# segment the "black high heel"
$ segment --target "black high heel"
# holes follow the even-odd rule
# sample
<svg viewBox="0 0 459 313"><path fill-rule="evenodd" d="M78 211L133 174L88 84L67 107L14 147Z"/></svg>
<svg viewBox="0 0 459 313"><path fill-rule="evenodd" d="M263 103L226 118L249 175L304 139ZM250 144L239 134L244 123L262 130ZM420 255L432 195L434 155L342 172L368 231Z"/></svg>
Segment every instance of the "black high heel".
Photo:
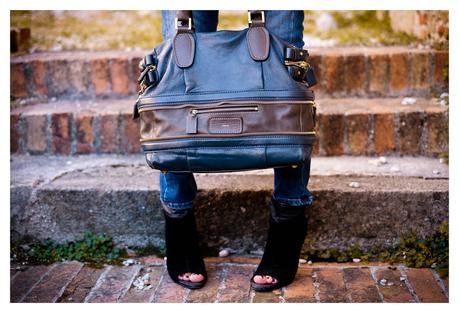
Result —
<svg viewBox="0 0 459 313"><path fill-rule="evenodd" d="M184 216L172 218L163 211L165 218L165 231L167 264L167 268L169 275L174 282L184 287L191 289L198 289L203 287L207 280L207 275L202 255L198 243L195 217L194 216L194 209L189 209ZM192 282L179 279L178 276L188 272L204 275L204 279L199 282Z"/></svg>
<svg viewBox="0 0 459 313"><path fill-rule="evenodd" d="M307 225L308 221L305 215L306 206L294 207L271 200L271 209L269 219L269 227L267 241L262 259L258 267L250 280L251 286L255 291L271 291L290 284L294 279L298 269L298 264L302 246L307 232ZM277 280L275 283L258 284L253 280L256 275L269 276ZM275 212L280 210L284 213L282 217L276 216Z"/></svg>

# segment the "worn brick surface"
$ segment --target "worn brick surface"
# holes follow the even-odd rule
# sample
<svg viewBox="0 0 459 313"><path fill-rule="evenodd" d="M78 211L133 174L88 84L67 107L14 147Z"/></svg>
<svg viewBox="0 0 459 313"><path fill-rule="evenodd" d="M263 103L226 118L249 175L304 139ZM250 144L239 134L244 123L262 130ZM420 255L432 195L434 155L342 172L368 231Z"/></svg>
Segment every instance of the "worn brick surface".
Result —
<svg viewBox="0 0 459 313"><path fill-rule="evenodd" d="M111 77L112 89L116 94L123 95L129 95L129 73L128 75L129 67L129 63L127 58L117 58L115 59L111 59Z"/></svg>
<svg viewBox="0 0 459 313"><path fill-rule="evenodd" d="M400 113L400 149L402 154L407 155L415 155L421 153L421 140L423 124L423 114L420 112L411 112L407 113L403 112L404 113Z"/></svg>
<svg viewBox="0 0 459 313"><path fill-rule="evenodd" d="M375 272L376 279L379 283L383 279L387 280L385 284L378 283L378 288L383 297L383 302L400 303L415 302L408 289L404 281L400 280L401 275L398 270L386 269L380 269Z"/></svg>
<svg viewBox="0 0 459 313"><path fill-rule="evenodd" d="M128 114L124 114L122 117L123 121L123 133L121 139L121 149L123 152L134 153L138 153L140 150L140 140L139 142L140 134L140 123L139 119L135 120L132 119L132 115Z"/></svg>
<svg viewBox="0 0 459 313"><path fill-rule="evenodd" d="M41 60L34 60L30 62L31 76L33 89L32 87L32 94L35 96L40 96L44 97L48 96L48 89L46 81L47 74L46 63Z"/></svg>
<svg viewBox="0 0 459 313"><path fill-rule="evenodd" d="M320 118L320 136L321 146L326 156L327 155L342 155L344 152L344 119L343 115L335 114L323 114Z"/></svg>
<svg viewBox="0 0 459 313"><path fill-rule="evenodd" d="M386 90L387 74L388 64L388 60L387 55L379 54L371 54L368 58L369 62L368 75L369 75L368 88L369 92L380 95L384 94Z"/></svg>
<svg viewBox="0 0 459 313"><path fill-rule="evenodd" d="M10 117L10 153L14 153L18 152L19 148L19 142L20 136L18 126L19 128L19 114L11 114Z"/></svg>
<svg viewBox="0 0 459 313"><path fill-rule="evenodd" d="M208 279L204 287L198 290L190 290L185 302L192 303L211 303L216 301L218 289L220 285L222 278L222 266L218 267L214 265L207 265L206 267L207 275Z"/></svg>
<svg viewBox="0 0 459 313"><path fill-rule="evenodd" d="M73 60L69 62L69 67L70 73L69 78L71 85L73 89L73 93L77 96L86 97L90 95L89 90L89 85L90 83L88 78L89 68L88 64L87 64L86 60Z"/></svg>
<svg viewBox="0 0 459 313"><path fill-rule="evenodd" d="M346 76L343 78L343 82L345 85L346 92L350 95L362 95L365 91L366 74L365 65L365 56L362 54L356 54L354 55L348 55L345 59Z"/></svg>
<svg viewBox="0 0 459 313"><path fill-rule="evenodd" d="M160 282L162 276L165 271L164 267L160 266L150 266L152 267L143 268L141 272L135 277L143 277L147 272L149 275L149 281L152 288L140 290L135 287L136 286L131 285L130 289L128 291L120 300L120 302L127 303L145 303L150 302L153 298L155 292Z"/></svg>
<svg viewBox="0 0 459 313"><path fill-rule="evenodd" d="M77 132L76 153L81 154L85 154L93 152L93 146L95 138L94 134L93 125L94 116L90 115L83 114L79 114L75 116L76 130Z"/></svg>
<svg viewBox="0 0 459 313"><path fill-rule="evenodd" d="M423 90L428 89L429 85L430 73L430 60L428 52L412 52L412 84L413 89L418 90Z"/></svg>
<svg viewBox="0 0 459 313"><path fill-rule="evenodd" d="M398 94L405 91L409 88L410 79L409 74L409 66L408 55L405 53L395 53L390 56L390 70L389 68L390 74L390 88L393 93Z"/></svg>
<svg viewBox="0 0 459 313"><path fill-rule="evenodd" d="M282 293L282 289L277 289L270 292L260 292L252 291L254 295L253 296L252 303L280 303L281 301Z"/></svg>
<svg viewBox="0 0 459 313"><path fill-rule="evenodd" d="M320 302L325 303L334 302L350 302L346 294L346 290L343 277L343 273L340 269L332 268L323 268L316 271L317 279L319 283L320 297Z"/></svg>
<svg viewBox="0 0 459 313"><path fill-rule="evenodd" d="M26 115L25 118L27 126L27 149L30 153L34 154L39 153L44 153L47 148L47 138L46 134L47 120L47 115Z"/></svg>
<svg viewBox="0 0 459 313"><path fill-rule="evenodd" d="M118 152L119 145L118 144L118 138L117 134L118 128L118 114L105 114L100 116L100 136L101 144L100 148L101 152L106 153L113 153Z"/></svg>
<svg viewBox="0 0 459 313"><path fill-rule="evenodd" d="M250 283L249 281L255 271L255 267L237 266L231 265L227 267L227 271L224 283L223 284L223 288L220 288L219 293L219 302L223 303L228 302L248 302L250 291Z"/></svg>
<svg viewBox="0 0 459 313"><path fill-rule="evenodd" d="M395 127L394 114L390 113L384 114L374 114L374 148L376 154L381 154L390 153L394 151L396 147L395 138Z"/></svg>
<svg viewBox="0 0 459 313"><path fill-rule="evenodd" d="M162 276L161 281L154 296L153 302L160 303L183 303L189 291L185 288L173 282L166 270Z"/></svg>
<svg viewBox="0 0 459 313"><path fill-rule="evenodd" d="M367 268L344 268L343 272L349 294L352 302L361 303L372 302L370 303L383 302L379 295L377 287L375 282L371 276L371 271Z"/></svg>
<svg viewBox="0 0 459 313"><path fill-rule="evenodd" d="M94 59L90 61L91 75L91 81L95 96L105 96L109 94L110 88L109 69L108 60L105 58L98 59Z"/></svg>
<svg viewBox="0 0 459 313"><path fill-rule="evenodd" d="M448 85L448 81L446 80L448 69L449 57L449 53L446 51L438 51L434 53L434 74L433 72L434 83L438 86L442 87L443 86Z"/></svg>
<svg viewBox="0 0 459 313"><path fill-rule="evenodd" d="M86 299L86 302L99 303L118 302L118 301L130 287L132 281L139 271L141 267L137 266L110 267L106 273L102 274L95 286Z"/></svg>
<svg viewBox="0 0 459 313"><path fill-rule="evenodd" d="M132 92L137 93L140 89L139 84L138 86L137 80L140 74L139 64L142 59L143 58L137 57L135 57L131 59L130 63L131 79L129 80L130 84L130 88Z"/></svg>
<svg viewBox="0 0 459 313"><path fill-rule="evenodd" d="M71 125L70 126L71 119L71 115L67 113L61 113L59 114L53 114L51 121L52 146L52 152L55 154L62 154L67 155L70 153L70 149Z"/></svg>
<svg viewBox="0 0 459 313"><path fill-rule="evenodd" d="M369 119L368 114L350 114L345 116L346 122L346 127L347 143L349 154L354 155L365 155L366 153L369 142L368 143L369 135Z"/></svg>
<svg viewBox="0 0 459 313"><path fill-rule="evenodd" d="M424 268L418 269L407 269L407 277L417 296L421 302L437 303L440 302L448 302L448 300L438 285L435 279L429 269Z"/></svg>
<svg viewBox="0 0 459 313"><path fill-rule="evenodd" d="M331 94L336 93L342 92L344 89L344 84L343 77L345 77L345 69L343 65L344 58L340 55L328 55L323 57L324 63L323 65L324 71L322 78L325 80L326 87L326 91Z"/></svg>
<svg viewBox="0 0 459 313"><path fill-rule="evenodd" d="M96 283L101 274L104 270L104 268L93 268L88 266L84 266L76 276L72 280L65 289L62 295L57 302L72 303L82 303Z"/></svg>
<svg viewBox="0 0 459 313"><path fill-rule="evenodd" d="M14 279L10 281L10 301L14 303L19 302L27 293L31 289L33 285L39 281L40 279L53 265L49 266L40 265L36 266L32 266L28 267L25 271L22 271L14 277Z"/></svg>
<svg viewBox="0 0 459 313"><path fill-rule="evenodd" d="M60 297L62 290L71 280L77 273L81 268L84 264L74 261L72 262L59 263L49 271L37 285L33 287L29 294L25 298L22 302L32 302L47 303L54 302Z"/></svg>
<svg viewBox="0 0 459 313"><path fill-rule="evenodd" d="M14 63L10 64L10 92L12 97L17 98L23 98L28 96L28 95L25 72L24 67L22 63Z"/></svg>
<svg viewBox="0 0 459 313"><path fill-rule="evenodd" d="M66 96L70 94L72 90L70 82L70 71L68 67L68 62L65 60L52 60L47 63L48 69L47 67L47 72L49 84L49 97L55 97Z"/></svg>
<svg viewBox="0 0 459 313"><path fill-rule="evenodd" d="M311 303L316 302L314 295L314 288L312 276L312 269L300 266L297 273L294 281L289 285L286 288L283 296L286 302L297 303Z"/></svg>
<svg viewBox="0 0 459 313"><path fill-rule="evenodd" d="M435 113L428 114L426 119L427 137L427 150L428 154L433 155L437 155L440 153L448 151L449 135L449 124L448 120L449 116L447 113L439 112Z"/></svg>

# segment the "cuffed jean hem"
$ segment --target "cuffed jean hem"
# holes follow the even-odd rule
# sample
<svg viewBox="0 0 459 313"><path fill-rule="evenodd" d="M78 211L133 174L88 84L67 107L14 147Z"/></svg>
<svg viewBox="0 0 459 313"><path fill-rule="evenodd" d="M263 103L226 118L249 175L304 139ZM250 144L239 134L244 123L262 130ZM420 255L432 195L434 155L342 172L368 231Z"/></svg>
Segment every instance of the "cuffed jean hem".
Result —
<svg viewBox="0 0 459 313"><path fill-rule="evenodd" d="M285 198L276 197L275 198L273 194L272 199L274 200L281 203L284 203L290 206L309 206L313 204L314 199L312 195L309 195L304 198L289 199Z"/></svg>
<svg viewBox="0 0 459 313"><path fill-rule="evenodd" d="M166 207L173 210L184 210L191 209L193 206L193 202L194 200L186 202L178 202L180 203L174 202L165 201L162 199L160 199L162 204Z"/></svg>

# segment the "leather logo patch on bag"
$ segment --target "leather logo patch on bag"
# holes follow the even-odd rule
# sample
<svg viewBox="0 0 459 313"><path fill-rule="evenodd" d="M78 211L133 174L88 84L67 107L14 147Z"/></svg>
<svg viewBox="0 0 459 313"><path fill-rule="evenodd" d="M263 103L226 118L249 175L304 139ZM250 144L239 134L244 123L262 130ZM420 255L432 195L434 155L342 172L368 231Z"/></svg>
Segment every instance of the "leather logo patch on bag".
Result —
<svg viewBox="0 0 459 313"><path fill-rule="evenodd" d="M209 133L222 134L242 133L242 118L238 117L214 117L209 119L209 122L208 127Z"/></svg>

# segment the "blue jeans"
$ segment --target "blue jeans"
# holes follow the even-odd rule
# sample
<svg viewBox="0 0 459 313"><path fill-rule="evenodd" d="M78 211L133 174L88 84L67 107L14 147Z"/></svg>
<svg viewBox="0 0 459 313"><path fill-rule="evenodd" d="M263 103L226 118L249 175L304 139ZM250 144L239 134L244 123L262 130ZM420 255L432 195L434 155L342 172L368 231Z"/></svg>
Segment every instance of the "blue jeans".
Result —
<svg viewBox="0 0 459 313"><path fill-rule="evenodd" d="M290 167L274 168L274 191L272 197L276 201L287 204L291 206L302 206L312 204L313 198L307 187L309 179L310 169L310 159L300 166L294 168ZM196 182L192 173L182 173L160 172L160 198L165 210L174 215L178 216L186 212L187 209L191 209L197 193L197 187ZM303 37L303 23L304 15L303 11L265 11L266 28L269 32L286 41L300 48L304 46ZM211 32L216 31L218 22L218 11L193 11L193 22L196 32ZM175 11L162 11L162 30L164 39L168 39L175 34L175 29L174 25L176 13Z"/></svg>

